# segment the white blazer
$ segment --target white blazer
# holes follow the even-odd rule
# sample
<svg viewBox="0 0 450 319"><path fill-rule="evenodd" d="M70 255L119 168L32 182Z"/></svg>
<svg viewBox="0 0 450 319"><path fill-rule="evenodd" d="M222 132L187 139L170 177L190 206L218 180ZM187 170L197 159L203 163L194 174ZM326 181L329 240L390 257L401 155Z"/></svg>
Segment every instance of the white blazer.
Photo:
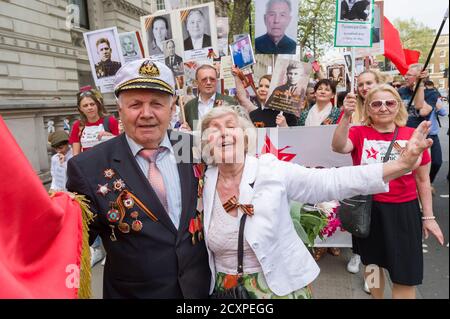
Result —
<svg viewBox="0 0 450 319"><path fill-rule="evenodd" d="M326 169L308 169L300 165L279 161L274 155L266 154L257 158L247 155L245 161L245 165L240 186L239 204L254 204L254 216L247 218L244 232L245 238L253 250L261 266L269 288L278 296L283 296L308 285L317 277L320 271L318 266L296 232L290 214L290 200L298 201L304 203L318 203L335 199L342 199L361 194L383 193L389 190L388 184L383 182L382 173L382 164ZM204 216L204 234L209 257L209 263L212 275L210 293L212 293L215 285L215 273L214 255L208 244L208 236L214 197L218 176L218 168L214 166L209 166L205 174L205 182L203 194Z"/></svg>

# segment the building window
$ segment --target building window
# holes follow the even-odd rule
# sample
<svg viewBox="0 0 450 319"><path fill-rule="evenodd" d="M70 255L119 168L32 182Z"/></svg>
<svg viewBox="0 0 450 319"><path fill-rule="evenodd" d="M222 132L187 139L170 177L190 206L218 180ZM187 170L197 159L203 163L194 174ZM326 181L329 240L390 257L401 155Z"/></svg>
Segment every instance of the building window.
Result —
<svg viewBox="0 0 450 319"><path fill-rule="evenodd" d="M87 0L69 0L68 3L77 5L79 7L80 17L80 27L85 29L89 29L89 22L88 13Z"/></svg>
<svg viewBox="0 0 450 319"><path fill-rule="evenodd" d="M440 57L445 57L446 55L446 51L445 50L441 50L440 53Z"/></svg>
<svg viewBox="0 0 450 319"><path fill-rule="evenodd" d="M439 72L444 72L446 67L445 64L446 63L440 63L439 66Z"/></svg>
<svg viewBox="0 0 450 319"><path fill-rule="evenodd" d="M446 38L443 37L439 39L439 44L446 44Z"/></svg>
<svg viewBox="0 0 450 319"><path fill-rule="evenodd" d="M445 80L444 79L440 79L439 82L439 88L441 89L445 88Z"/></svg>
<svg viewBox="0 0 450 319"><path fill-rule="evenodd" d="M428 67L428 71L430 74L434 73L434 64L429 64Z"/></svg>
<svg viewBox="0 0 450 319"><path fill-rule="evenodd" d="M156 2L157 10L165 10L165 0L157 0Z"/></svg>

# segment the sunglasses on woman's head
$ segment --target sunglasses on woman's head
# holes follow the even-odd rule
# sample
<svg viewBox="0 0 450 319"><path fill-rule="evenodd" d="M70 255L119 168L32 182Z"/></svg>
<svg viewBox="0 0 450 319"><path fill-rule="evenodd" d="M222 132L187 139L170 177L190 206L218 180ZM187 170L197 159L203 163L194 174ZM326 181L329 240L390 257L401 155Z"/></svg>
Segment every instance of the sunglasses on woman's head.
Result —
<svg viewBox="0 0 450 319"><path fill-rule="evenodd" d="M78 95L80 98L88 96L92 96L95 95L92 91L88 90L89 91L86 91L78 93Z"/></svg>
<svg viewBox="0 0 450 319"><path fill-rule="evenodd" d="M394 99L389 99L391 100L376 100L372 101L369 105L372 109L379 109L384 105L389 109L393 109L397 107L398 103L398 101Z"/></svg>

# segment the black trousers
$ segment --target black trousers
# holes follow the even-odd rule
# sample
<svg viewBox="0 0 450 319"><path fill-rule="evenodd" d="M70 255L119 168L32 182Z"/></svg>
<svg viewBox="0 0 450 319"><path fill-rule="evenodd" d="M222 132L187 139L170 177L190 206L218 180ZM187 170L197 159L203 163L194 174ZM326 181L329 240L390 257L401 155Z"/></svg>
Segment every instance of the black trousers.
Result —
<svg viewBox="0 0 450 319"><path fill-rule="evenodd" d="M440 143L438 135L429 135L428 137L432 139L433 140L433 144L431 148L431 162L430 177L430 181L432 184L439 170L442 165L442 152Z"/></svg>

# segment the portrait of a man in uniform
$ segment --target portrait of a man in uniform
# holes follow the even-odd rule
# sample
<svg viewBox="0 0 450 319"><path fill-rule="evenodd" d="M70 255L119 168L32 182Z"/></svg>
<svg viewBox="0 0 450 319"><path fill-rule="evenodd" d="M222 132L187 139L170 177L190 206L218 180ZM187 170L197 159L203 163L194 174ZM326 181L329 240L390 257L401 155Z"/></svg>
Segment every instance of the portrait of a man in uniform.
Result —
<svg viewBox="0 0 450 319"><path fill-rule="evenodd" d="M105 77L114 76L121 66L121 62L113 61L111 60L112 56L112 49L109 40L106 38L99 38L96 42L97 53L100 59L100 60L95 66L95 70L97 78L101 78Z"/></svg>

